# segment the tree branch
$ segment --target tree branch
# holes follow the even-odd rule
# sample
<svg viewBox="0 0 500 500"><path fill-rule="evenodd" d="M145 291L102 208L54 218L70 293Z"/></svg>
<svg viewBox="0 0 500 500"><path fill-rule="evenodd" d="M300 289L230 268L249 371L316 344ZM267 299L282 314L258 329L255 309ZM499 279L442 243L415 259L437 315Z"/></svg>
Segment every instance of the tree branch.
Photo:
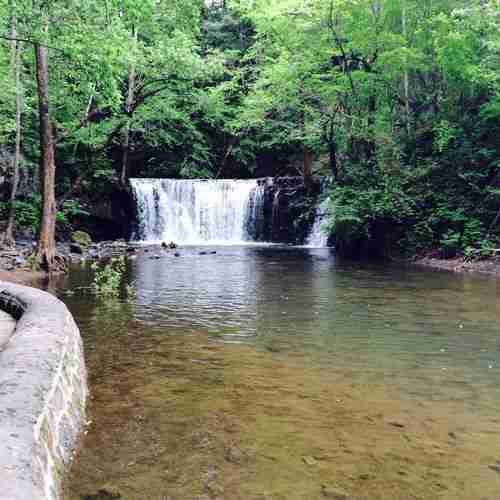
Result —
<svg viewBox="0 0 500 500"><path fill-rule="evenodd" d="M17 37L13 37L8 35L0 34L0 39L4 39L4 40L20 42L29 44L35 46L39 45L37 46L45 47L52 50L58 51L64 54L66 54L64 50L56 47L45 44L39 41L23 38Z"/></svg>

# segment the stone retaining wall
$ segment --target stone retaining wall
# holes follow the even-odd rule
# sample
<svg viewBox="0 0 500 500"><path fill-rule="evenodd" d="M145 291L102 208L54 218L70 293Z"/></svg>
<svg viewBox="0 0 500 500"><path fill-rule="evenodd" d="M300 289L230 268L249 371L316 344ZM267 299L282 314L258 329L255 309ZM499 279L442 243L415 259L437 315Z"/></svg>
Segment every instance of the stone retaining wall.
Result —
<svg viewBox="0 0 500 500"><path fill-rule="evenodd" d="M87 386L82 344L78 328L65 305L50 294L34 289L0 281L0 308L14 315L18 320L15 331L0 353L0 500L59 500L62 475L71 458L80 431L84 424L84 410L87 393Z"/></svg>

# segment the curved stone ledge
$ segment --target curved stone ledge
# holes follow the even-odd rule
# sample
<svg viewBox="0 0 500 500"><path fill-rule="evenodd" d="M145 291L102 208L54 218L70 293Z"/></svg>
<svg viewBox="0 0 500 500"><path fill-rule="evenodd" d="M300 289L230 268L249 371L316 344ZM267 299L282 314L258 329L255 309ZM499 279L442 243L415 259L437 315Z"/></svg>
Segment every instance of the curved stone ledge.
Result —
<svg viewBox="0 0 500 500"><path fill-rule="evenodd" d="M0 353L0 500L54 500L60 498L60 491L62 474L69 463L80 431L84 423L84 407L87 394L86 373L80 334L71 314L63 303L50 294L34 289L0 281L0 308L18 318L14 332Z"/></svg>

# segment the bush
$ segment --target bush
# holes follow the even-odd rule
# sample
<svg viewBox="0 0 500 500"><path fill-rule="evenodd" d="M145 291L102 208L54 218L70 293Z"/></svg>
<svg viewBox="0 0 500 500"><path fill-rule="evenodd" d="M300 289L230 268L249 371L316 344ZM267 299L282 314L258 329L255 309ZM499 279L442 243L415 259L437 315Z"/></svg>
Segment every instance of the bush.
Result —
<svg viewBox="0 0 500 500"><path fill-rule="evenodd" d="M93 283L93 289L95 294L101 296L115 297L119 295L121 287L123 276L126 270L125 256L120 257L112 258L108 263L103 265L97 262L92 264L92 268L95 272Z"/></svg>

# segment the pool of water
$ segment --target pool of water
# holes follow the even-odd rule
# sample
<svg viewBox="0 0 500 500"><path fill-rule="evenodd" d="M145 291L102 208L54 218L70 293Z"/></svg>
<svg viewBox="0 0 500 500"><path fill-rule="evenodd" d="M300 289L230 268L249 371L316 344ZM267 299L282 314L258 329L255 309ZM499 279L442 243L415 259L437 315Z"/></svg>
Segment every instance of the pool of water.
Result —
<svg viewBox="0 0 500 500"><path fill-rule="evenodd" d="M197 248L180 249L181 257L159 250L160 260L145 252L129 263L128 279L138 293L132 298L97 300L84 291L92 276L88 267L75 268L56 289L79 323L84 341L92 396L88 416L90 423L66 487L66 500L105 498L175 500L311 500L327 498L378 499L499 499L500 495L500 290L496 279L422 270L408 267L339 262L328 249L253 247L216 247L216 255L199 255Z"/></svg>

